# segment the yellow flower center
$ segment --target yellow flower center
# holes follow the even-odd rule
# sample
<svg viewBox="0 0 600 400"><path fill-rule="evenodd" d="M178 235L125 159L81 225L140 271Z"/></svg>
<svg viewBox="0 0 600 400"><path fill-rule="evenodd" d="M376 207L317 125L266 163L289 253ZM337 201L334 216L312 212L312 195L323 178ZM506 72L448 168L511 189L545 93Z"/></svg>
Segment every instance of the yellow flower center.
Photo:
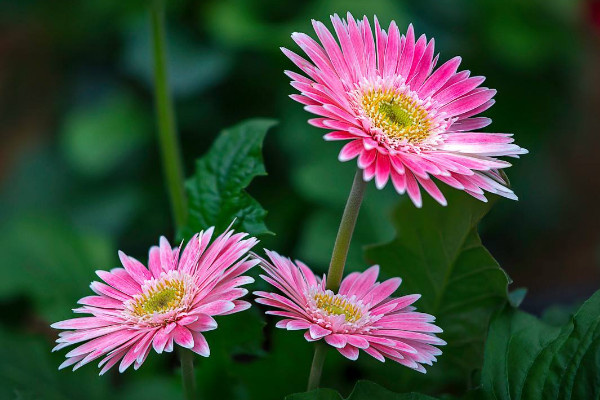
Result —
<svg viewBox="0 0 600 400"><path fill-rule="evenodd" d="M432 127L431 121L429 120L427 111L407 95L389 90L372 90L363 94L362 101L362 106L365 112L375 126L381 130L392 143L399 141L406 141L410 143L419 143L428 137Z"/></svg>
<svg viewBox="0 0 600 400"><path fill-rule="evenodd" d="M178 308L185 293L185 287L183 282L179 280L163 281L155 287L150 289L136 300L132 307L133 313L139 316L147 315L151 315L155 313L163 313Z"/></svg>
<svg viewBox="0 0 600 400"><path fill-rule="evenodd" d="M355 322L361 318L362 314L360 308L350 302L342 295L333 295L325 293L318 293L314 295L314 299L318 308L326 312L330 315L344 315L347 322Z"/></svg>

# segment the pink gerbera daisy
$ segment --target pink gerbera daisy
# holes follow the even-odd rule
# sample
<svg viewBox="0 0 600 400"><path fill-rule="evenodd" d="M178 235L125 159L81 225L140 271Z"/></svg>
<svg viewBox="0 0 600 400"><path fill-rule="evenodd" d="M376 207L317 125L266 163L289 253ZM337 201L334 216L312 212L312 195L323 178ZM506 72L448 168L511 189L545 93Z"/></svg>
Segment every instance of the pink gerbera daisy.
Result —
<svg viewBox="0 0 600 400"><path fill-rule="evenodd" d="M206 357L211 353L202 332L215 329L217 324L213 317L242 311L250 307L250 303L238 299L247 294L247 290L238 286L253 282L253 278L241 275L258 263L248 258L247 253L258 241L253 237L246 239L247 233L234 233L230 229L218 236L209 247L214 228L193 236L179 257L181 247L172 249L166 238L161 237L159 247L155 246L150 249L148 267L119 251L119 256L124 268L116 268L109 271L97 271L98 276L106 283L92 282L91 289L98 295L81 298L78 303L84 305L73 312L88 314L92 316L67 320L53 324L53 328L69 330L60 333L55 351L74 344L81 344L66 354L67 359L58 369L75 364L74 370L99 357L104 357L99 364L101 375L121 360L119 371L123 373L131 364L137 370L146 358L152 347L159 353L172 351L175 343Z"/></svg>
<svg viewBox="0 0 600 400"><path fill-rule="evenodd" d="M293 33L292 38L309 57L310 62L286 48L281 49L308 77L289 71L285 72L292 80L291 85L302 93L290 96L304 105L306 110L321 117L309 120L312 125L332 131L323 137L327 140L349 140L338 155L341 162L356 158L366 181L375 178L376 187L383 188L390 178L399 194L407 193L417 207L422 204L419 184L443 206L447 202L431 177L487 202L483 190L513 199L517 199L497 170L511 166L496 156L517 157L528 152L513 143L512 134L472 132L491 124L490 118L474 117L492 106L495 90L480 86L485 77L470 77L470 71L457 71L462 58L456 56L435 70L438 56L434 56L434 42L423 35L416 39L412 24L405 35L401 35L396 23L392 21L387 32L375 21L374 36L367 18L357 22L349 12L346 21L335 15L331 17L337 41L322 22L312 21L321 45L304 33Z"/></svg>
<svg viewBox="0 0 600 400"><path fill-rule="evenodd" d="M401 278L393 278L381 283L376 282L380 267L373 266L362 273L356 272L349 274L341 283L338 293L326 289L326 278L319 279L306 265L299 261L294 262L274 252L266 251L272 263L260 258L262 267L269 276L260 276L281 291L284 295L260 291L254 292L258 297L256 302L280 309L266 313L286 317L275 325L290 330L306 330L304 336L309 342L323 339L350 360L357 360L360 349L382 362L388 358L420 372L426 372L422 364L431 365L442 352L433 345L445 345L444 341L433 334L443 331L433 323L435 318L429 314L419 313L411 306L421 295L410 295L397 298L390 297L400 285Z"/></svg>

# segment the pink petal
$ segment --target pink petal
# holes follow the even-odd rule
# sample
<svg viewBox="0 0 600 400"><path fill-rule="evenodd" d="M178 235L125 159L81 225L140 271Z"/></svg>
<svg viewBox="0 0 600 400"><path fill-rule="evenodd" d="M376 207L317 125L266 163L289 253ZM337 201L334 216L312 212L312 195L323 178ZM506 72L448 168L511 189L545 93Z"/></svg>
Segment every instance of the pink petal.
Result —
<svg viewBox="0 0 600 400"><path fill-rule="evenodd" d="M345 347L337 349L342 355L351 360L354 361L358 358L359 352L359 350L355 347L351 345L347 344Z"/></svg>
<svg viewBox="0 0 600 400"><path fill-rule="evenodd" d="M434 93L440 88L455 74L458 67L460 65L461 59L460 57L455 57L445 63L436 70L427 80L421 87L418 92L420 98L424 99L430 96Z"/></svg>
<svg viewBox="0 0 600 400"><path fill-rule="evenodd" d="M388 155L383 155L379 153L377 156L376 165L375 181L377 189L382 189L388 181L390 174L390 163Z"/></svg>
<svg viewBox="0 0 600 400"><path fill-rule="evenodd" d="M154 349L158 354L162 353L169 340L171 336L166 330L167 329L161 328L155 335L153 339L153 343L152 344Z"/></svg>
<svg viewBox="0 0 600 400"><path fill-rule="evenodd" d="M178 324L173 331L173 338L176 343L185 348L192 348L194 345L194 339L191 332L185 327Z"/></svg>
<svg viewBox="0 0 600 400"><path fill-rule="evenodd" d="M327 335L331 334L331 331L320 326L316 324L311 324L309 329L310 335L313 339L319 339Z"/></svg>
<svg viewBox="0 0 600 400"><path fill-rule="evenodd" d="M162 272L160 257L160 249L156 246L152 246L149 251L148 262L149 269L153 276L158 279Z"/></svg>
<svg viewBox="0 0 600 400"><path fill-rule="evenodd" d="M450 117L465 113L474 109L484 104L492 98L496 94L496 90L489 89L476 93L467 95L449 103L441 108L440 107L440 112L444 112Z"/></svg>
<svg viewBox="0 0 600 400"><path fill-rule="evenodd" d="M447 206L447 202L443 194L431 179L424 179L416 176L416 178L420 184L437 202L443 206Z"/></svg>
<svg viewBox="0 0 600 400"><path fill-rule="evenodd" d="M152 276L148 269L141 263L135 259L126 255L121 250L118 253L121 263L129 274L134 280L140 284L142 284L147 280L151 279Z"/></svg>
<svg viewBox="0 0 600 400"><path fill-rule="evenodd" d="M400 285L402 281L400 278L392 278L383 282L377 286L374 286L369 293L365 295L365 299L369 304L376 305L387 298L391 295L397 290Z"/></svg>
<svg viewBox="0 0 600 400"><path fill-rule="evenodd" d="M360 154L364 149L363 145L362 140L354 140L346 144L341 150L339 154L338 159L343 162L350 160L354 158Z"/></svg>
<svg viewBox="0 0 600 400"><path fill-rule="evenodd" d="M301 330L310 328L312 324L307 321L303 320L294 320L290 322L289 322L286 327L287 330Z"/></svg>
<svg viewBox="0 0 600 400"><path fill-rule="evenodd" d="M208 344L205 338L202 333L193 331L192 333L194 346L190 349L200 355L207 358L210 354L210 349Z"/></svg>
<svg viewBox="0 0 600 400"><path fill-rule="evenodd" d="M410 198L414 204L417 208L422 208L422 200L420 190L417 182L414 176L411 172L407 171L405 175L406 177L407 192Z"/></svg>
<svg viewBox="0 0 600 400"><path fill-rule="evenodd" d="M217 300L207 304L202 305L194 310L195 313L200 313L208 315L219 315L227 312L231 310L235 307L234 303L230 301Z"/></svg>
<svg viewBox="0 0 600 400"><path fill-rule="evenodd" d="M332 346L338 348L343 348L348 342L345 335L335 334L329 334L331 335L326 335L324 338L327 343Z"/></svg>

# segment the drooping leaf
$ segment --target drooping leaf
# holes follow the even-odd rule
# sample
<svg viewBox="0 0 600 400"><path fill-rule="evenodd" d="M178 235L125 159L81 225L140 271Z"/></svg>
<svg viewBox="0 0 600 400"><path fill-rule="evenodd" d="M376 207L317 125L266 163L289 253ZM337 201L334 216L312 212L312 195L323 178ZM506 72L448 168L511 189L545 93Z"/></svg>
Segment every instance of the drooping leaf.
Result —
<svg viewBox="0 0 600 400"><path fill-rule="evenodd" d="M262 145L266 132L275 125L275 121L264 119L252 119L225 130L217 138L207 153L197 161L195 175L186 182L189 204L188 225L181 231L184 237L214 225L219 233L228 227L235 218L234 228L255 235L265 234L269 232L264 223L266 212L255 199L244 190L256 176L266 175L262 157Z"/></svg>
<svg viewBox="0 0 600 400"><path fill-rule="evenodd" d="M568 323L561 327L550 326L533 316L521 311L508 307L496 317L491 325L485 352L485 361L482 373L482 387L488 398L500 400L507 399L598 399L600 395L600 290L583 304Z"/></svg>
<svg viewBox="0 0 600 400"><path fill-rule="evenodd" d="M394 393L370 381L358 381L351 394L345 400L435 400L432 397L418 393ZM307 392L294 394L286 397L286 400L344 400L340 394L332 389L323 388Z"/></svg>
<svg viewBox="0 0 600 400"><path fill-rule="evenodd" d="M440 207L427 197L422 209L417 209L408 202L403 202L395 211L392 220L397 232L394 240L387 244L371 246L365 252L367 260L380 266L384 275L401 277L403 281L400 291L404 294L417 293L423 295L416 305L418 310L436 316L438 325L445 331L440 336L447 342L437 364L429 368L428 374L423 376L399 367L390 369L386 362L386 368L371 367L374 373L387 375L386 384L394 389L432 391L438 390L444 385L454 385L459 391L472 386L473 374L482 367L484 342L492 313L507 301L507 288L509 278L482 244L477 231L477 224L490 208L491 204L480 202L461 192L453 190L447 193L448 207Z"/></svg>

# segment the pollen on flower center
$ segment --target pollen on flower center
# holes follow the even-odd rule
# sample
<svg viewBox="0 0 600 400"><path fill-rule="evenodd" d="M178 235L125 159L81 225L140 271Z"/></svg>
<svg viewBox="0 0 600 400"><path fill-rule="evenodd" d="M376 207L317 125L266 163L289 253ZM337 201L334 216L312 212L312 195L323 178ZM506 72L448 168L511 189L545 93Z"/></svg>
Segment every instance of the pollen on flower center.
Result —
<svg viewBox="0 0 600 400"><path fill-rule="evenodd" d="M344 295L334 295L327 293L315 293L314 298L317 307L330 315L344 315L347 322L356 322L363 316L360 308L346 299Z"/></svg>
<svg viewBox="0 0 600 400"><path fill-rule="evenodd" d="M178 309L181 305L186 292L186 288L184 280L178 279L170 279L168 277L159 281L154 281L145 288L144 292L140 295L135 297L132 302L128 307L131 315L139 317L150 316L156 314L161 314Z"/></svg>
<svg viewBox="0 0 600 400"><path fill-rule="evenodd" d="M398 142L419 143L429 136L433 126L428 116L428 112L413 99L404 93L399 93L390 89L385 90L379 89L373 89L362 94L361 105L366 115L371 121L372 125L380 130L385 136L388 142L393 145Z"/></svg>

